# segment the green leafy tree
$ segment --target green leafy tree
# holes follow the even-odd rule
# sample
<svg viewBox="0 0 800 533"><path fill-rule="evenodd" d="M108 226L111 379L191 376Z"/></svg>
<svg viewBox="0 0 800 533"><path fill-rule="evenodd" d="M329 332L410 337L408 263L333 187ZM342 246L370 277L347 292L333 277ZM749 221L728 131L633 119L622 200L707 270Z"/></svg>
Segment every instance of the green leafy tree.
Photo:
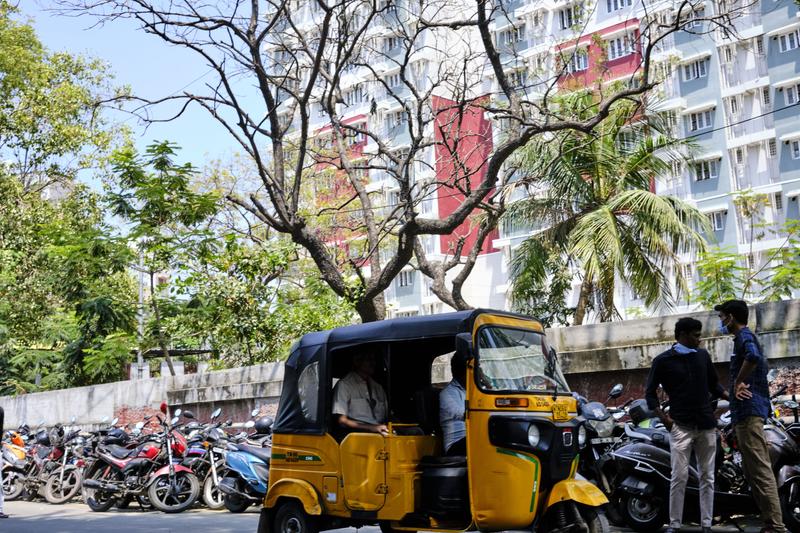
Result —
<svg viewBox="0 0 800 533"><path fill-rule="evenodd" d="M553 250L557 253L555 274L562 274L565 265L580 273L582 284L573 323L582 324L586 311L594 299L600 320L607 321L615 317L614 294L618 279L630 286L641 296L648 307L670 307L675 298L672 284L685 291L685 281L679 275L670 280L669 272L679 272L679 254L705 249L705 243L700 232L708 223L705 217L689 204L675 197L657 195L652 190L653 181L669 173L671 162L682 158L677 141L664 135L657 120L642 118L633 103L616 106L609 117L590 134L572 132L557 134L551 140L529 143L520 164L523 182L538 191L509 207L506 217L539 230L521 244L512 259L515 301L528 301L535 292L545 289L553 275ZM562 96L557 105L590 113L596 112L591 95L583 91Z"/></svg>

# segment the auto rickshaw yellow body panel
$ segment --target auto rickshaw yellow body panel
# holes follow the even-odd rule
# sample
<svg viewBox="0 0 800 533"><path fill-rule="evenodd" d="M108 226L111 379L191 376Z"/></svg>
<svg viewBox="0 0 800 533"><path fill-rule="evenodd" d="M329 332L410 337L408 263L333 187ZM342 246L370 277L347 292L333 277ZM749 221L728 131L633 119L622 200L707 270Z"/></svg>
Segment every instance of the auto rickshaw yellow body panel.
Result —
<svg viewBox="0 0 800 533"><path fill-rule="evenodd" d="M574 479L568 479L556 483L551 490L547 499L546 509L562 501L571 501L592 507L598 507L608 503L608 499L599 488L586 480Z"/></svg>

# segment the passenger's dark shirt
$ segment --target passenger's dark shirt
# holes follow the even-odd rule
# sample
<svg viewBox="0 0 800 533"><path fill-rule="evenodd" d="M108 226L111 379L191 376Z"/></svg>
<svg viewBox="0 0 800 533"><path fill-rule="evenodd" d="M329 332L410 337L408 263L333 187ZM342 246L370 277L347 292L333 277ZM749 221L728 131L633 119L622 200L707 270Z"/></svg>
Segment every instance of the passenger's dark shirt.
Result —
<svg viewBox="0 0 800 533"><path fill-rule="evenodd" d="M713 398L722 396L723 390L718 380L718 376L707 351L700 349L693 353L681 354L672 348L654 358L647 383L645 395L649 409L654 409L659 406L657 391L659 384L669 397L670 408L669 415L674 421L683 426L699 429L711 429L717 427L711 402Z"/></svg>
<svg viewBox="0 0 800 533"><path fill-rule="evenodd" d="M749 416L757 416L767 420L770 410L770 395L767 377L768 371L767 359L762 352L761 347L755 336L749 328L743 327L736 335L734 339L734 352L731 359L730 373L731 379L730 396L731 418L734 423L742 421ZM735 382L745 360L756 362L756 367L744 383L750 385L749 390L754 394L750 400L739 400L735 398Z"/></svg>

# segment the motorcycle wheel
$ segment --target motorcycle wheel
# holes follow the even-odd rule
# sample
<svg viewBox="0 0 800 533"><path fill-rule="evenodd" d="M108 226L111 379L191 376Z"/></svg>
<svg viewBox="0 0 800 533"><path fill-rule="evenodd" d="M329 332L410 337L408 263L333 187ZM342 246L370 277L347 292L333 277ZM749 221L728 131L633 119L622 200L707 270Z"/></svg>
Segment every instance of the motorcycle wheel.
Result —
<svg viewBox="0 0 800 533"><path fill-rule="evenodd" d="M790 502L789 498L793 488L795 493L800 490L800 480L796 479L790 481L780 489L779 493L782 510L782 515L784 524L787 530L792 531L800 531L800 502Z"/></svg>
<svg viewBox="0 0 800 533"><path fill-rule="evenodd" d="M60 468L53 472L48 478L44 491L45 499L52 504L62 504L72 499L81 487L81 470L75 467L68 467L64 472L63 484L60 478L61 472Z"/></svg>
<svg viewBox="0 0 800 533"><path fill-rule="evenodd" d="M82 486L81 490L84 501L93 512L103 512L107 511L116 503L117 499L114 493L87 488ZM104 475L104 470L107 465L101 462L96 462L90 469L86 475L85 479L99 480L103 479L107 480L111 478ZM110 475L113 476L113 470Z"/></svg>
<svg viewBox="0 0 800 533"><path fill-rule="evenodd" d="M249 500L246 500L237 496L228 495L224 495L224 507L229 511L233 513L242 513L250 507L251 503Z"/></svg>
<svg viewBox="0 0 800 533"><path fill-rule="evenodd" d="M598 509L586 507L581 507L579 511L581 516L586 523L589 529L589 533L610 533L611 529L607 518L604 511Z"/></svg>
<svg viewBox="0 0 800 533"><path fill-rule="evenodd" d="M22 495L25 487L22 476L17 472L11 472L10 474L7 472L3 474L3 481L2 488L5 501L13 501L19 499Z"/></svg>
<svg viewBox="0 0 800 533"><path fill-rule="evenodd" d="M623 518L627 525L636 531L648 533L647 532L657 531L665 524L667 510L666 506L659 504L658 500L648 499L644 499L631 495L624 495L620 500L620 511Z"/></svg>
<svg viewBox="0 0 800 533"><path fill-rule="evenodd" d="M182 471L174 474L175 485L174 490L171 486L169 475L164 475L157 478L153 481L148 489L148 496L151 503L156 509L166 513L179 513L191 507L200 495L200 484L197 478L194 474Z"/></svg>
<svg viewBox="0 0 800 533"><path fill-rule="evenodd" d="M222 509L225 505L225 495L220 491L218 486L214 484L213 476L209 475L206 479L203 485L203 500L207 507L212 510L217 510Z"/></svg>

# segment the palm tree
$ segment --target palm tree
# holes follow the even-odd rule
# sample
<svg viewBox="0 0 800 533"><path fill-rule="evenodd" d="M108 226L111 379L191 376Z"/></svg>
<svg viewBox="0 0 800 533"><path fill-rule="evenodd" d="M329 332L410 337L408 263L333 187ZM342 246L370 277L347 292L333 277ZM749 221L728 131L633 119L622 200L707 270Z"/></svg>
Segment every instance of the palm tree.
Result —
<svg viewBox="0 0 800 533"><path fill-rule="evenodd" d="M686 158L680 151L691 151L691 145L666 136L656 117L643 118L636 104L626 103L619 107L591 134L569 131L545 141L537 141L527 146L519 163L523 184L537 192L510 206L505 216L508 221L539 228L515 250L512 260L513 298L518 301L526 297L525 288L546 287L553 274L554 261L563 270L574 270L583 279L572 324L582 324L593 295L600 321L608 321L619 315L614 305L615 284L620 280L632 288L649 307L670 307L686 288L679 266L679 254L706 248L702 233L708 226L707 218L689 204L675 197L657 195L652 191L655 180L669 173L673 162ZM573 93L560 97L559 106L581 116L597 113L593 97L587 93ZM674 296L669 272L673 271L678 294ZM631 137L633 131L643 133Z"/></svg>

